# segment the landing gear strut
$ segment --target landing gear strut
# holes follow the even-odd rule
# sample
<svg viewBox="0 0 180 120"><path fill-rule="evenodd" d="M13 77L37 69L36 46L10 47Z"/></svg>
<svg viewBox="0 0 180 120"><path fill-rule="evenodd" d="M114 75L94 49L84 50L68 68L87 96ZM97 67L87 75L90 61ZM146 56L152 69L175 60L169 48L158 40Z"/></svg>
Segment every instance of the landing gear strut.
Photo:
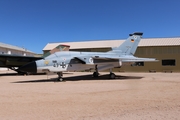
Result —
<svg viewBox="0 0 180 120"><path fill-rule="evenodd" d="M58 79L57 80L61 82L63 81L63 77L62 79L63 73L61 72L56 73L58 74Z"/></svg>
<svg viewBox="0 0 180 120"><path fill-rule="evenodd" d="M99 75L98 69L96 64L95 66L95 72L93 73L93 77L98 77Z"/></svg>
<svg viewBox="0 0 180 120"><path fill-rule="evenodd" d="M110 69L109 79L110 78L111 79L115 79L116 75L112 72L112 69Z"/></svg>

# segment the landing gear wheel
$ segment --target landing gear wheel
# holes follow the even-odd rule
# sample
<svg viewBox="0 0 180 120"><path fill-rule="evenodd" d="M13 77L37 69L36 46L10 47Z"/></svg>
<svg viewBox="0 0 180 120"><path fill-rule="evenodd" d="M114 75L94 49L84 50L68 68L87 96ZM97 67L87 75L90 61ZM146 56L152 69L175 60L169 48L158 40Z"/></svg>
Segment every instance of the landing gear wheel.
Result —
<svg viewBox="0 0 180 120"><path fill-rule="evenodd" d="M62 82L63 80L62 76L61 78L58 78L58 81Z"/></svg>
<svg viewBox="0 0 180 120"><path fill-rule="evenodd" d="M99 75L99 73L98 72L94 72L93 75L93 77L98 77Z"/></svg>
<svg viewBox="0 0 180 120"><path fill-rule="evenodd" d="M98 68L96 64L95 66L95 72L93 73L93 77L98 77L99 75Z"/></svg>
<svg viewBox="0 0 180 120"><path fill-rule="evenodd" d="M110 73L109 77L111 78L109 79L115 79L116 75L114 73Z"/></svg>
<svg viewBox="0 0 180 120"><path fill-rule="evenodd" d="M56 73L58 74L58 79L57 80L61 82L63 81L63 77L62 79L63 73L61 72Z"/></svg>

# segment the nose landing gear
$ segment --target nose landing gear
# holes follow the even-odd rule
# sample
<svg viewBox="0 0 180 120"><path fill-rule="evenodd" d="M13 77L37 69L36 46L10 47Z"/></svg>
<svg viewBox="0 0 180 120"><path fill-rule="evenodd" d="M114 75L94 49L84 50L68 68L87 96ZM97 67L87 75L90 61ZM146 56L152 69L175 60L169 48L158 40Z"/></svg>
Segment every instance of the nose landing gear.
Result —
<svg viewBox="0 0 180 120"><path fill-rule="evenodd" d="M62 75L63 77L63 73L61 72L56 73L58 74L58 76L57 81L58 81L62 82L63 80Z"/></svg>

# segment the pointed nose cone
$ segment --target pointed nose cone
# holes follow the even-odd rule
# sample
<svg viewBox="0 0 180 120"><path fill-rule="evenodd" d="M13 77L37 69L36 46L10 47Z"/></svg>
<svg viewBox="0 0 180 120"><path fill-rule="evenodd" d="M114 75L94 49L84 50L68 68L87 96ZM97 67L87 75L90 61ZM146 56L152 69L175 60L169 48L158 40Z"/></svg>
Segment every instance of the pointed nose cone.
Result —
<svg viewBox="0 0 180 120"><path fill-rule="evenodd" d="M37 73L37 67L36 62L33 62L29 63L19 68L20 71L32 73Z"/></svg>

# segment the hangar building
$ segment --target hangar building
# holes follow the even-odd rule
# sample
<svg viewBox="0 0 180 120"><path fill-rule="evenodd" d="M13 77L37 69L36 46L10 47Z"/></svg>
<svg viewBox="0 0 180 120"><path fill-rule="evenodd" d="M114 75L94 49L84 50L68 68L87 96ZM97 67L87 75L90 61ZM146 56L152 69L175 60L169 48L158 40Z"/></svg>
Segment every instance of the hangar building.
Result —
<svg viewBox="0 0 180 120"><path fill-rule="evenodd" d="M139 57L154 58L155 58L160 61L156 62L138 62L132 65L129 63L125 65L120 68L114 68L113 71L126 72L126 71L133 72L180 72L180 37L174 37L170 38L143 38L140 42L136 51L135 56ZM70 51L74 51L91 52L105 52L111 50L112 47L116 47L123 43L126 40L102 40L100 41L93 41L73 42L53 43L49 43L44 47L43 52L46 53L60 44L70 45Z"/></svg>
<svg viewBox="0 0 180 120"><path fill-rule="evenodd" d="M24 48L19 47L7 44L3 43L0 43L0 54L7 54L18 55L29 56L33 56L36 54Z"/></svg>

